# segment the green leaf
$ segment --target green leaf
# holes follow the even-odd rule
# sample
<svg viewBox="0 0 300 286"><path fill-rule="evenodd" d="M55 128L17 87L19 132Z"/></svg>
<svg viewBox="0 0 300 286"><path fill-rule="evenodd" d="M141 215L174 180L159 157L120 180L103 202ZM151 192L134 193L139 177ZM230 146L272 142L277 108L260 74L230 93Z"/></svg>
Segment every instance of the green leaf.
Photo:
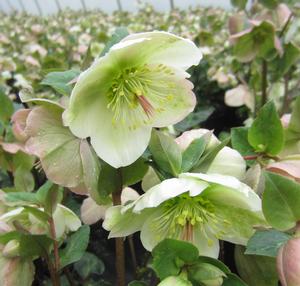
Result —
<svg viewBox="0 0 300 286"><path fill-rule="evenodd" d="M61 202L63 197L63 189L58 187L58 186L49 181L48 180L45 184L40 187L36 194L36 197L39 202L44 208L45 212L46 212L51 215L55 211L57 204Z"/></svg>
<svg viewBox="0 0 300 286"><path fill-rule="evenodd" d="M209 257L204 256L200 256L198 259L198 262L204 263L208 263L213 265L218 268L223 272L226 274L231 273L230 269L222 262L219 260Z"/></svg>
<svg viewBox="0 0 300 286"><path fill-rule="evenodd" d="M216 146L212 148L205 154L200 159L196 164L194 167L194 171L205 173L208 169L211 164L217 155L230 141L230 137L229 137Z"/></svg>
<svg viewBox="0 0 300 286"><path fill-rule="evenodd" d="M24 206L24 209L28 212L34 216L38 219L44 222L47 222L49 220L50 216L45 212L35 207L28 206Z"/></svg>
<svg viewBox="0 0 300 286"><path fill-rule="evenodd" d="M111 201L110 196L113 192L120 189L120 175L119 171L103 161L101 161L101 169L98 182L98 186L97 193L93 195L91 193L91 197L99 204L106 204Z"/></svg>
<svg viewBox="0 0 300 286"><path fill-rule="evenodd" d="M153 262L152 267L155 271L161 280L169 276L178 275L181 269L186 263L190 263L195 262L198 258L199 254L198 250L195 246L190 243L182 241L171 239L166 239L161 242L154 248L152 252L153 258Z"/></svg>
<svg viewBox="0 0 300 286"><path fill-rule="evenodd" d="M247 127L237 127L231 129L231 143L232 147L244 156L254 155L256 154L252 146L249 144L248 139L248 132L249 128Z"/></svg>
<svg viewBox="0 0 300 286"><path fill-rule="evenodd" d="M239 245L235 245L235 263L239 274L244 281L248 283L249 286L278 286L278 278L276 268L276 259L273 257L260 256L252 255L244 255L245 248Z"/></svg>
<svg viewBox="0 0 300 286"><path fill-rule="evenodd" d="M207 120L209 116L213 113L214 109L213 107L207 106L205 107L201 107L196 111L189 114L185 119L174 125L175 129L180 132L183 132L192 128Z"/></svg>
<svg viewBox="0 0 300 286"><path fill-rule="evenodd" d="M104 56L110 49L111 47L119 42L124 38L129 35L129 33L127 29L123 27L117 27L115 31L110 39L105 46L100 55L100 57Z"/></svg>
<svg viewBox="0 0 300 286"><path fill-rule="evenodd" d="M300 184L292 180L282 176L269 172L264 172L265 180L265 190L263 194L262 206L264 215L269 224L276 229L283 231L293 228L300 219Z"/></svg>
<svg viewBox="0 0 300 286"><path fill-rule="evenodd" d="M245 282L244 282L236 275L232 273L228 274L227 273L227 278L225 278L223 283L222 286L248 286ZM248 285L250 286L252 285Z"/></svg>
<svg viewBox="0 0 300 286"><path fill-rule="evenodd" d="M19 240L21 236L21 233L17 231L10 231L12 232L8 232L0 233L0 244L6 245L4 244L6 244L11 240Z"/></svg>
<svg viewBox="0 0 300 286"><path fill-rule="evenodd" d="M182 161L181 172L187 172L193 168L200 159L200 158L205 150L207 143L205 136L202 137L194 140L193 141L183 153L182 156Z"/></svg>
<svg viewBox="0 0 300 286"><path fill-rule="evenodd" d="M74 268L83 280L87 279L90 275L95 274L100 275L104 272L105 268L105 267L102 261L95 255L91 253L87 252L85 252L81 259L74 264Z"/></svg>
<svg viewBox="0 0 300 286"><path fill-rule="evenodd" d="M277 0L260 0L258 1L266 7L270 9L273 9L277 7L279 3L279 1Z"/></svg>
<svg viewBox="0 0 300 286"><path fill-rule="evenodd" d="M150 151L156 164L164 171L173 175L176 176L180 173L182 160L181 152L180 148L171 136L165 134L159 131L153 130L149 146Z"/></svg>
<svg viewBox="0 0 300 286"><path fill-rule="evenodd" d="M78 70L67 70L69 71L57 72L52 72L47 74L40 84L49 86L59 93L63 95L68 96L70 95L72 90L72 85L68 83L76 78L80 73L80 71Z"/></svg>
<svg viewBox="0 0 300 286"><path fill-rule="evenodd" d="M274 102L270 101L263 106L260 111L256 119L255 119L248 132L248 140L251 145L255 150L259 152L263 152L272 155L276 155L280 152L283 147L284 143L284 133L282 125L275 106Z"/></svg>
<svg viewBox="0 0 300 286"><path fill-rule="evenodd" d="M240 10L241 10L245 9L248 1L246 0L231 0L230 3L231 1L231 5L239 9Z"/></svg>
<svg viewBox="0 0 300 286"><path fill-rule="evenodd" d="M245 254L258 255L273 257L276 257L279 249L281 246L291 238L291 236L285 233L275 230L267 230L263 231L256 231L256 233L250 238L248 242L247 247Z"/></svg>
<svg viewBox="0 0 300 286"><path fill-rule="evenodd" d="M124 166L121 170L122 174L122 184L126 186L132 185L137 183L142 180L148 170L148 166L143 158L139 158L139 159L129 166L125 167Z"/></svg>
<svg viewBox="0 0 300 286"><path fill-rule="evenodd" d="M284 47L284 54L281 56L279 56L271 62L271 66L274 72L273 73L272 79L273 81L277 81L287 73L293 65L297 63L297 62L300 58L300 49L292 43L287 43Z"/></svg>
<svg viewBox="0 0 300 286"><path fill-rule="evenodd" d="M45 235L34 235L22 234L22 235L19 240L20 245L19 246L20 252L20 256L23 257L27 257L44 256L48 251L53 242L54 241L47 236Z"/></svg>
<svg viewBox="0 0 300 286"><path fill-rule="evenodd" d="M16 203L16 205L29 204L38 204L39 202L37 198L35 193L23 192L10 192L5 195L5 200L9 203Z"/></svg>
<svg viewBox="0 0 300 286"><path fill-rule="evenodd" d="M239 34L235 35L231 37L233 44L234 42L233 51L234 54L240 62L249 62L253 60L257 57L262 59L269 60L273 59L279 53L275 44L275 28L273 24L267 21L263 21L258 25L254 26L250 29Z"/></svg>
<svg viewBox="0 0 300 286"><path fill-rule="evenodd" d="M4 92L3 88L0 86L0 123L6 124L5 123L9 122L10 118L12 115L14 111L13 103L12 102Z"/></svg>
<svg viewBox="0 0 300 286"><path fill-rule="evenodd" d="M22 165L16 169L16 170L14 174L14 184L17 190L21 192L26 191L24 192L29 192L33 191L35 184L34 178L31 172L26 168Z"/></svg>
<svg viewBox="0 0 300 286"><path fill-rule="evenodd" d="M64 249L60 250L61 269L68 265L77 261L81 259L88 245L90 232L90 229L88 225L84 225L77 231L68 238L66 247Z"/></svg>

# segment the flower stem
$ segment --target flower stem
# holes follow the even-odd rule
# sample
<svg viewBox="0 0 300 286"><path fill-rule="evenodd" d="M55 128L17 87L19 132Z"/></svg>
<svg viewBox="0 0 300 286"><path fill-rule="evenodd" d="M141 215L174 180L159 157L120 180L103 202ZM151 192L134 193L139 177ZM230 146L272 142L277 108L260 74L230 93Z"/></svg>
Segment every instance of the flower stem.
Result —
<svg viewBox="0 0 300 286"><path fill-rule="evenodd" d="M284 78L284 96L282 105L281 114L282 115L288 111L290 102L289 89L289 76L287 73Z"/></svg>
<svg viewBox="0 0 300 286"><path fill-rule="evenodd" d="M123 238L115 238L116 263L117 281L117 285L120 286L125 286L125 257L124 246L124 242ZM116 190L112 193L113 205L120 205L121 203L122 182L122 177L121 170L117 168L118 178L118 186Z"/></svg>
<svg viewBox="0 0 300 286"><path fill-rule="evenodd" d="M51 238L53 239L54 255L54 256L53 275L52 280L54 286L60 286L60 274L59 276L60 263L58 247L58 243L56 239L56 234L54 222L53 217L49 217L51 218L48 221L50 226L50 230Z"/></svg>
<svg viewBox="0 0 300 286"><path fill-rule="evenodd" d="M131 254L132 260L135 276L136 279L138 277L136 277L137 275L137 270L138 268L136 255L135 248L134 244L133 237L131 234L128 238L129 245Z"/></svg>
<svg viewBox="0 0 300 286"><path fill-rule="evenodd" d="M262 63L262 77L261 90L262 94L261 103L261 108L267 101L267 78L268 66L266 60L263 60Z"/></svg>

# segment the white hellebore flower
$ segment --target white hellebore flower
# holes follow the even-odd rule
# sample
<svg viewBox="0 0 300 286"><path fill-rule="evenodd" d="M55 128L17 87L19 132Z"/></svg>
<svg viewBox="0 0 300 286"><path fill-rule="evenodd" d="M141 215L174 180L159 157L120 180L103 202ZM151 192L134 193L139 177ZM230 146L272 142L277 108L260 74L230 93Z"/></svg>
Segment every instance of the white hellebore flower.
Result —
<svg viewBox="0 0 300 286"><path fill-rule="evenodd" d="M230 176L214 174L205 174L185 173L176 178L168 179L153 187L135 201L125 206L113 206L107 210L103 227L110 232L109 237L124 237L141 230L141 240L145 248L150 251L161 241L166 238L171 238L189 241L199 248L200 255L218 258L219 246L218 239L226 240L233 243L245 245L254 231L252 226L265 224L261 210L261 201L258 195L249 187L234 177Z"/></svg>
<svg viewBox="0 0 300 286"><path fill-rule="evenodd" d="M99 157L115 168L129 165L141 156L149 143L152 127L164 127L179 122L194 109L196 101L192 91L193 85L186 79L190 75L184 71L192 65L197 65L202 58L202 54L193 42L166 32L148 32L129 35L113 46L106 55L96 60L93 65L80 75L71 95L69 108L63 114L64 122L76 136L82 138L91 137L91 143Z"/></svg>

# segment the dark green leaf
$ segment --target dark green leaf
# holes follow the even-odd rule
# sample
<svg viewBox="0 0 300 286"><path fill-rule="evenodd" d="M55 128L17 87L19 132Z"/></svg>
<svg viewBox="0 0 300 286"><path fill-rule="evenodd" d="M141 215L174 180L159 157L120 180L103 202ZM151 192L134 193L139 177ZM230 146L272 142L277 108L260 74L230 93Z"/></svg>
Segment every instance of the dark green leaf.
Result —
<svg viewBox="0 0 300 286"><path fill-rule="evenodd" d="M247 247L245 254L260 255L265 256L276 257L278 251L281 246L291 238L288 234L275 230L266 230L264 231L256 231L256 233L250 238L248 242Z"/></svg>
<svg viewBox="0 0 300 286"><path fill-rule="evenodd" d="M183 132L192 128L199 125L199 124L203 122L213 113L214 109L215 108L207 106L205 107L199 108L199 110L191 113L183 120L178 123L174 126L176 130L180 131L178 132Z"/></svg>
<svg viewBox="0 0 300 286"><path fill-rule="evenodd" d="M132 185L137 183L142 180L148 169L148 166L143 158L139 158L139 159L129 166L125 167L124 166L121 170L122 174L122 184L126 186Z"/></svg>
<svg viewBox="0 0 300 286"><path fill-rule="evenodd" d="M181 172L186 172L192 169L196 164L199 160L203 153L206 147L207 143L205 136L201 136L203 137L194 140L183 153L182 156L182 161Z"/></svg>
<svg viewBox="0 0 300 286"><path fill-rule="evenodd" d="M52 72L46 75L46 76L42 81L40 84L49 86L59 93L63 95L68 96L71 94L72 89L72 85L68 83L74 79L80 74L80 71L76 70L66 70L68 71L58 72Z"/></svg>
<svg viewBox="0 0 300 286"><path fill-rule="evenodd" d="M246 0L231 0L230 3L231 1L231 5L241 10L245 9L246 6L248 1Z"/></svg>
<svg viewBox="0 0 300 286"><path fill-rule="evenodd" d="M280 152L283 147L284 143L284 133L283 128L274 103L270 101L262 107L256 119L255 119L248 132L248 140L252 147L258 152L263 152L272 155L276 155Z"/></svg>
<svg viewBox="0 0 300 286"><path fill-rule="evenodd" d="M208 263L213 265L218 268L226 274L231 273L230 269L222 262L219 260L209 257L204 256L200 256L198 259L198 262L203 263Z"/></svg>
<svg viewBox="0 0 300 286"><path fill-rule="evenodd" d="M14 111L13 103L12 102L4 92L4 91L0 85L0 121L1 123L5 123L9 122L10 118Z"/></svg>
<svg viewBox="0 0 300 286"><path fill-rule="evenodd" d="M88 245L90 232L90 229L88 225L85 225L80 228L75 233L71 235L67 241L67 244L65 248L60 251L60 255L61 267L62 268L81 259Z"/></svg>
<svg viewBox="0 0 300 286"><path fill-rule="evenodd" d="M8 232L0 233L0 244L6 245L4 244L6 244L11 240L19 240L21 236L21 233L17 231L10 231L12 232Z"/></svg>
<svg viewBox="0 0 300 286"><path fill-rule="evenodd" d="M128 286L146 286L148 285L144 282L138 281L133 281L129 283Z"/></svg>
<svg viewBox="0 0 300 286"><path fill-rule="evenodd" d="M277 5L281 2L278 0L259 0L259 2L263 4L266 7L270 9L273 9L277 7Z"/></svg>
<svg viewBox="0 0 300 286"><path fill-rule="evenodd" d="M232 147L244 156L254 155L256 154L252 146L249 144L248 139L248 132L249 128L247 127L239 127L235 128L232 128L231 131L231 141Z"/></svg>
<svg viewBox="0 0 300 286"><path fill-rule="evenodd" d="M128 30L126 28L122 27L117 27L115 31L110 39L107 43L103 50L102 51L100 55L100 57L104 56L110 49L111 47L119 42L124 38L129 35Z"/></svg>
<svg viewBox="0 0 300 286"><path fill-rule="evenodd" d="M104 271L105 267L102 261L95 255L91 253L87 252L85 252L81 259L74 264L74 268L80 276L84 280L88 278L90 275L95 274L101 275Z"/></svg>
<svg viewBox="0 0 300 286"><path fill-rule="evenodd" d="M239 274L243 280L249 284L249 286L278 286L278 278L276 268L276 259L272 257L249 255L244 254L245 247L239 245L235 245L235 263L237 267Z"/></svg>
<svg viewBox="0 0 300 286"><path fill-rule="evenodd" d="M19 241L20 245L20 256L23 257L27 257L44 256L48 251L49 247L53 244L53 240L48 237L45 235L34 235L22 234Z"/></svg>
<svg viewBox="0 0 300 286"><path fill-rule="evenodd" d="M198 249L193 245L187 242L171 239L166 239L161 242L154 248L152 252L153 258L153 262L152 267L155 271L161 280L169 276L178 275L182 267L187 263L191 263L196 261L199 255Z"/></svg>
<svg viewBox="0 0 300 286"><path fill-rule="evenodd" d="M35 193L21 192L10 192L5 195L5 200L10 203L16 203L20 205L25 204L38 204L39 202L37 199L36 195Z"/></svg>
<svg viewBox="0 0 300 286"><path fill-rule="evenodd" d="M63 189L58 187L58 185L54 185L52 182L48 181L45 184L40 187L36 194L37 199L44 208L45 210L48 214L52 214L55 210L58 203L60 203L63 197Z"/></svg>
<svg viewBox="0 0 300 286"><path fill-rule="evenodd" d="M178 145L171 136L165 134L159 131L153 130L149 146L150 151L156 164L164 171L173 175L176 176L180 173L182 160L181 151Z"/></svg>
<svg viewBox="0 0 300 286"><path fill-rule="evenodd" d="M31 172L26 167L25 169L23 165L20 165L16 170L14 174L14 184L17 190L21 192L29 192L33 191L35 185L34 178Z"/></svg>
<svg viewBox="0 0 300 286"><path fill-rule="evenodd" d="M201 157L194 167L194 171L201 172L205 173L208 169L211 164L217 155L230 141L230 137L221 142L221 143L214 147Z"/></svg>
<svg viewBox="0 0 300 286"><path fill-rule="evenodd" d="M223 283L222 286L248 286L245 282L244 282L236 275L232 273L228 274L227 273L227 278L225 278ZM248 285L250 286L252 285Z"/></svg>
<svg viewBox="0 0 300 286"><path fill-rule="evenodd" d="M264 172L265 180L265 190L263 194L263 198L262 202L263 212L266 219L271 226L279 230L285 231L293 228L300 219L300 184L286 177L269 172Z"/></svg>

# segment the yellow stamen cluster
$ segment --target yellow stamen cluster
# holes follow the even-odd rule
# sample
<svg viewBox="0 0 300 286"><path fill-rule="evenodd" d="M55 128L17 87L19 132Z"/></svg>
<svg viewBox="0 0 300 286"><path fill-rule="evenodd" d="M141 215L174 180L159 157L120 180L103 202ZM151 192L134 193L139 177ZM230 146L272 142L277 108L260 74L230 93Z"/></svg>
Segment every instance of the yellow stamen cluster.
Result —
<svg viewBox="0 0 300 286"><path fill-rule="evenodd" d="M171 69L163 65L148 66L146 64L140 67L135 67L124 69L113 81L108 96L109 103L107 107L112 110L114 114L113 118L113 122L122 124L127 123L133 130L143 124L147 124L151 122L151 117L156 113L164 111L164 107L162 107L166 102L173 99L176 87L171 79L175 74Z"/></svg>

